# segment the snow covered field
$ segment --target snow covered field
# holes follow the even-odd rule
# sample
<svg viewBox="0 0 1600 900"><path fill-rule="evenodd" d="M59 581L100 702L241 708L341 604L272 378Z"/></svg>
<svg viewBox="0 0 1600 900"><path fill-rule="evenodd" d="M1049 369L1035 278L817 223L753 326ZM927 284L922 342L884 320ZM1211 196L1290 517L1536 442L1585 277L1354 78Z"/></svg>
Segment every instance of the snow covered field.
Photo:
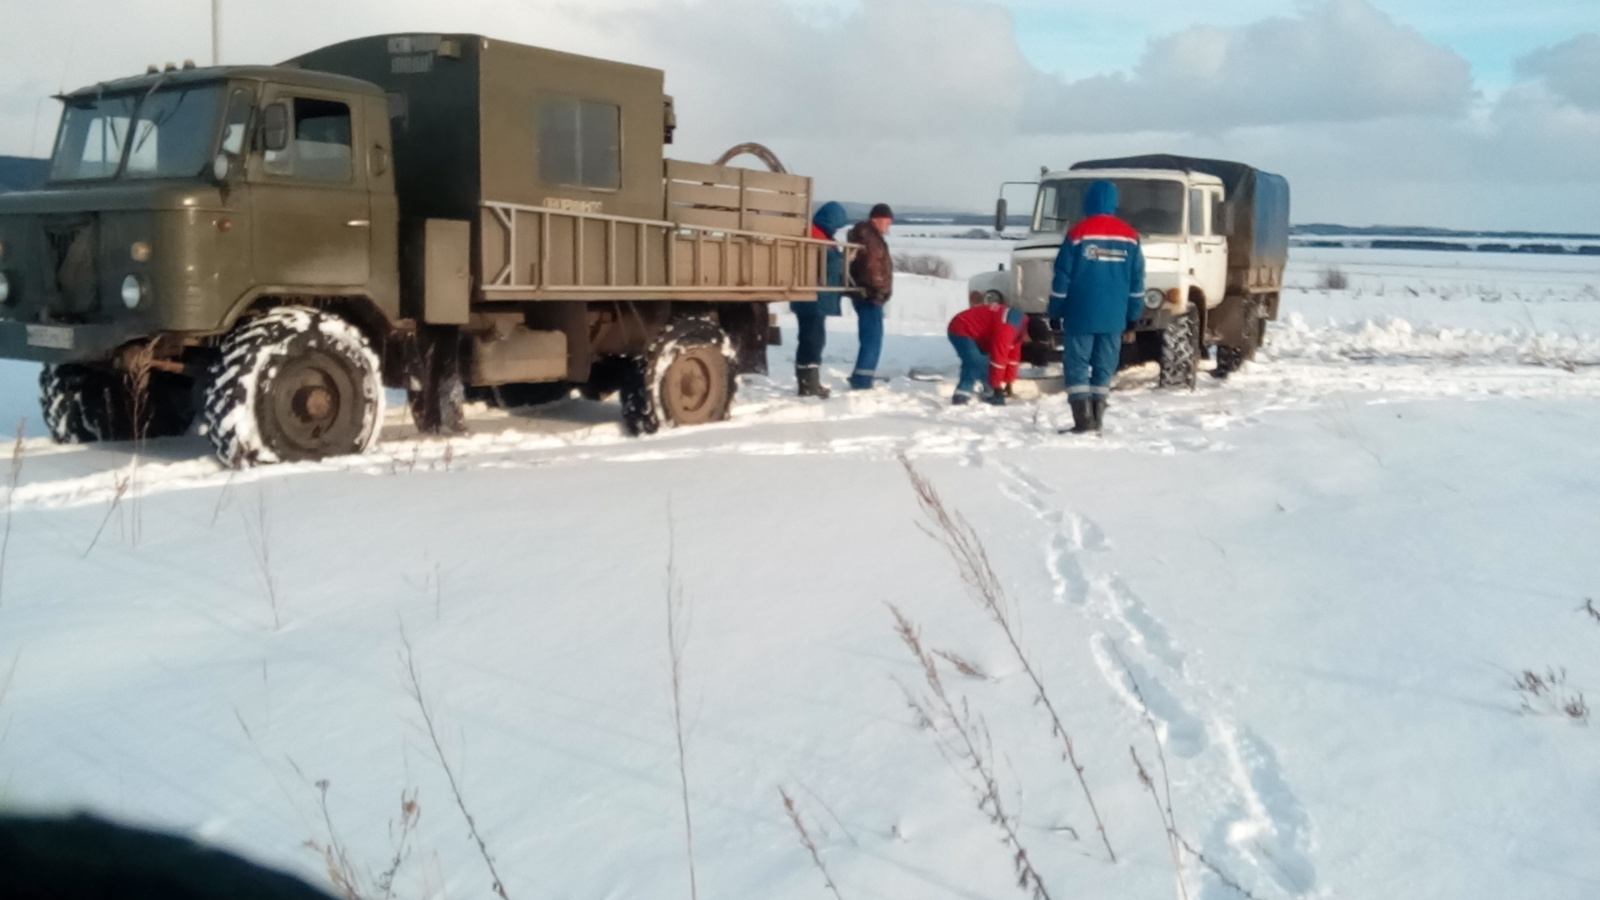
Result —
<svg viewBox="0 0 1600 900"><path fill-rule="evenodd" d="M669 570L681 590L683 737L698 894L705 899L831 897L784 811L780 787L792 797L842 898L1017 898L1011 855L960 770L940 754L955 732L920 727L904 691L926 694L920 668L895 633L890 603L919 625L925 645L972 663L976 676L940 668L951 696L987 726L1001 801L1051 897L1204 898L1258 897L1589 898L1600 896L1600 732L1514 686L1524 669L1563 676L1554 706L1600 692L1600 574L1593 553L1600 531L1600 258L1296 249L1283 311L1261 358L1224 384L1205 377L1194 392L1156 392L1150 371L1123 373L1100 440L1059 436L1066 400L1050 392L1003 409L947 407L949 385L906 378L913 367L955 372L943 325L964 303L964 278L1004 260L1007 242L899 238L894 249L947 254L960 280L900 279L879 391L846 395L854 320L835 320L824 366L833 400L792 397L792 344L773 352L773 378L745 378L732 422L636 440L621 436L613 405L570 400L536 411L477 414L471 438L416 441L396 412L375 456L230 473L218 470L200 437L131 446L57 447L37 435L34 366L0 364L0 421L30 420L8 509L0 585L0 804L22 810L83 810L182 831L328 884L318 845L338 841L363 876L389 868L410 791L420 812L394 886L398 897L491 897L491 877L454 798L407 673L406 643L442 750L511 899L688 897L689 883L667 637ZM901 454L974 526L1010 601L1021 643L1068 729L1118 862L1109 862L1081 789L1007 640L967 595L948 553L928 535ZM1159 814L1167 793L1146 712L1161 742L1176 830L1210 865L1183 850L1178 876ZM1348 291L1316 288L1330 265L1350 276ZM1129 747L1152 772L1162 805L1141 786Z"/></svg>

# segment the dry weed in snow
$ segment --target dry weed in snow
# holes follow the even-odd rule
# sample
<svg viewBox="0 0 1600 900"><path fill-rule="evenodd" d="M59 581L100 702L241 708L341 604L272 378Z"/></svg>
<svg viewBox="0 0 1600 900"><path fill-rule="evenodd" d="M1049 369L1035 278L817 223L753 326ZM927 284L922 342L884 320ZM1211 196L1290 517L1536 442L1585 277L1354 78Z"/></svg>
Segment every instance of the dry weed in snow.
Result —
<svg viewBox="0 0 1600 900"><path fill-rule="evenodd" d="M1525 714L1564 716L1579 724L1588 725L1590 709L1582 692L1568 685L1566 667L1556 668L1547 667L1543 673L1526 668L1515 677L1513 686L1519 695L1521 709Z"/></svg>
<svg viewBox="0 0 1600 900"><path fill-rule="evenodd" d="M682 661L687 636L684 621L684 603L676 569L675 550L675 528L669 507L668 520L668 544L666 602L666 635L668 643L673 724L675 733L678 769L685 833L685 844L691 900L697 899L697 885L694 850L693 825L689 796L682 710Z"/></svg>
<svg viewBox="0 0 1600 900"><path fill-rule="evenodd" d="M1017 887L1028 892L1032 900L1052 900L1050 895L1018 833L1019 817L1005 808L995 767L995 756L987 726L981 716L974 716L964 699L958 705L949 695L939 674L934 655L923 644L919 629L896 607L890 604L898 635L920 665L928 693L924 696L901 684L909 704L923 724L934 730L938 749L954 769L959 772L977 797L978 808L1002 834L1001 842L1011 853Z"/></svg>
<svg viewBox="0 0 1600 900"><path fill-rule="evenodd" d="M4 602L4 581L7 556L12 529L13 509L13 498L19 482L23 459L23 446L26 418L19 420L15 440L13 445L8 475L5 502L3 534L0 534L0 603Z"/></svg>
<svg viewBox="0 0 1600 900"><path fill-rule="evenodd" d="M802 846L807 850L814 865L822 875L827 887L837 900L843 900L841 895L822 859L820 853L793 800L782 787L779 787L780 795L787 815L795 829Z"/></svg>
<svg viewBox="0 0 1600 900"><path fill-rule="evenodd" d="M412 646L403 628L400 633L402 648L401 658L407 693L415 703L421 715L425 732L448 782L453 797L469 828L469 832L491 876L493 892L503 900L509 899L486 842L479 831L474 817L467 806L454 770L449 763L439 738L433 714L424 694Z"/></svg>
<svg viewBox="0 0 1600 900"><path fill-rule="evenodd" d="M907 474L922 510L933 526L925 531L944 546L956 563L960 577L969 594L1003 633L1009 646L1034 688L1036 702L1045 709L1051 722L1052 734L1063 742L1063 757L1074 771L1111 861L1117 860L1076 751L1075 745L1041 679L1023 648L1014 625L1011 605L989 560L984 545L971 525L960 515L949 510L932 484L918 472L905 455L901 454L898 459Z"/></svg>

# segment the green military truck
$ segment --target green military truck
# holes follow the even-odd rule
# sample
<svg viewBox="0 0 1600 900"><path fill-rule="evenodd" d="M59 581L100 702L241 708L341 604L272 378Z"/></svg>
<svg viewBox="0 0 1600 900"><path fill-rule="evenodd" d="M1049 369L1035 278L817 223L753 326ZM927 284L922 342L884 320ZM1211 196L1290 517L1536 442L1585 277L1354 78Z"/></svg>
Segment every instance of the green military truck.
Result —
<svg viewBox="0 0 1600 900"><path fill-rule="evenodd" d="M466 35L405 34L362 38L320 49L276 66L157 69L69 93L44 188L0 197L0 357L42 361L41 402L50 433L59 441L121 440L183 433L197 416L223 462L235 466L362 452L377 442L387 387L406 389L413 420L426 433L461 431L466 396L514 405L576 387L593 396L621 391L624 422L635 433L726 418L739 372L765 371L766 345L776 339L767 303L815 298L829 243L810 239L811 180L790 174L665 159L676 121L661 71Z"/></svg>

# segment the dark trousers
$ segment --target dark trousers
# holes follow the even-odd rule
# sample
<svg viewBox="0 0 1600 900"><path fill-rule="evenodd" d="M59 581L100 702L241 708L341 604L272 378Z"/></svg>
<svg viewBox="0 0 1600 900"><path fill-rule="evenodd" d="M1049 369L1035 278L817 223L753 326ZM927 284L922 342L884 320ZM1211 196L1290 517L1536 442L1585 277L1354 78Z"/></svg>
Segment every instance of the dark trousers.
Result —
<svg viewBox="0 0 1600 900"><path fill-rule="evenodd" d="M820 311L820 304L815 302L792 304L798 327L796 354L795 359L797 368L816 367L820 365L826 338L826 315Z"/></svg>
<svg viewBox="0 0 1600 900"><path fill-rule="evenodd" d="M954 334L947 335L961 362L959 381L954 391L955 396L970 396L974 393L981 391L981 386L986 384L991 361L973 338Z"/></svg>
<svg viewBox="0 0 1600 900"><path fill-rule="evenodd" d="M1103 334L1068 334L1063 336L1063 373L1069 400L1108 395L1110 381L1118 366L1121 349L1121 333Z"/></svg>
<svg viewBox="0 0 1600 900"><path fill-rule="evenodd" d="M851 388L863 389L873 387L873 380L882 350L884 309L881 304L853 297L852 303L858 318L859 340L860 345L856 364L849 381Z"/></svg>

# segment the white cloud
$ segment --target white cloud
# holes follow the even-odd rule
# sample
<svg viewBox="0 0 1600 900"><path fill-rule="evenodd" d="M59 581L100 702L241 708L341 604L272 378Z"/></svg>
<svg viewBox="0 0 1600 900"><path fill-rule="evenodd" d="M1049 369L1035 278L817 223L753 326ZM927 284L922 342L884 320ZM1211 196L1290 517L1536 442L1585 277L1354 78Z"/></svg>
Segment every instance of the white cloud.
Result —
<svg viewBox="0 0 1600 900"><path fill-rule="evenodd" d="M1217 132L1233 127L1271 124L1365 120L1402 115L1458 115L1466 111L1474 95L1468 62L1451 50L1433 44L1363 0L1324 0L1294 19L1270 18L1236 28L1195 26L1152 41L1131 75L1113 74L1064 83L1044 77L1034 79L1024 129L1041 133L1123 133L1154 129Z"/></svg>
<svg viewBox="0 0 1600 900"><path fill-rule="evenodd" d="M1595 58L1593 35L1535 52L1522 61L1523 80L1489 103L1475 96L1465 62L1361 0L1325 0L1293 18L1271 18L1238 27L1188 27L1152 41L1128 74L1065 82L1031 67L1020 53L1008 7L1045 0L457 0L445 5L432 0L277 0L270 4L223 0L225 60L268 63L357 35L399 31L474 31L509 40L661 67L678 102L680 128L672 156L707 160L738 141L769 143L792 169L815 177L819 197L982 209L992 203L997 182L1095 157L1155 151L1244 159L1292 179L1296 219L1600 231L1600 116L1584 74ZM146 63L209 55L205 4L189 0L61 0L55 3L9 4L6 33L31 35L0 54L0 153L47 152L57 110L47 93L141 71ZM1140 9L1156 0L1129 0Z"/></svg>
<svg viewBox="0 0 1600 900"><path fill-rule="evenodd" d="M1552 93L1574 105L1592 112L1600 112L1600 33L1585 33L1558 45L1537 50L1519 60L1517 65L1518 73L1522 76L1541 79Z"/></svg>

